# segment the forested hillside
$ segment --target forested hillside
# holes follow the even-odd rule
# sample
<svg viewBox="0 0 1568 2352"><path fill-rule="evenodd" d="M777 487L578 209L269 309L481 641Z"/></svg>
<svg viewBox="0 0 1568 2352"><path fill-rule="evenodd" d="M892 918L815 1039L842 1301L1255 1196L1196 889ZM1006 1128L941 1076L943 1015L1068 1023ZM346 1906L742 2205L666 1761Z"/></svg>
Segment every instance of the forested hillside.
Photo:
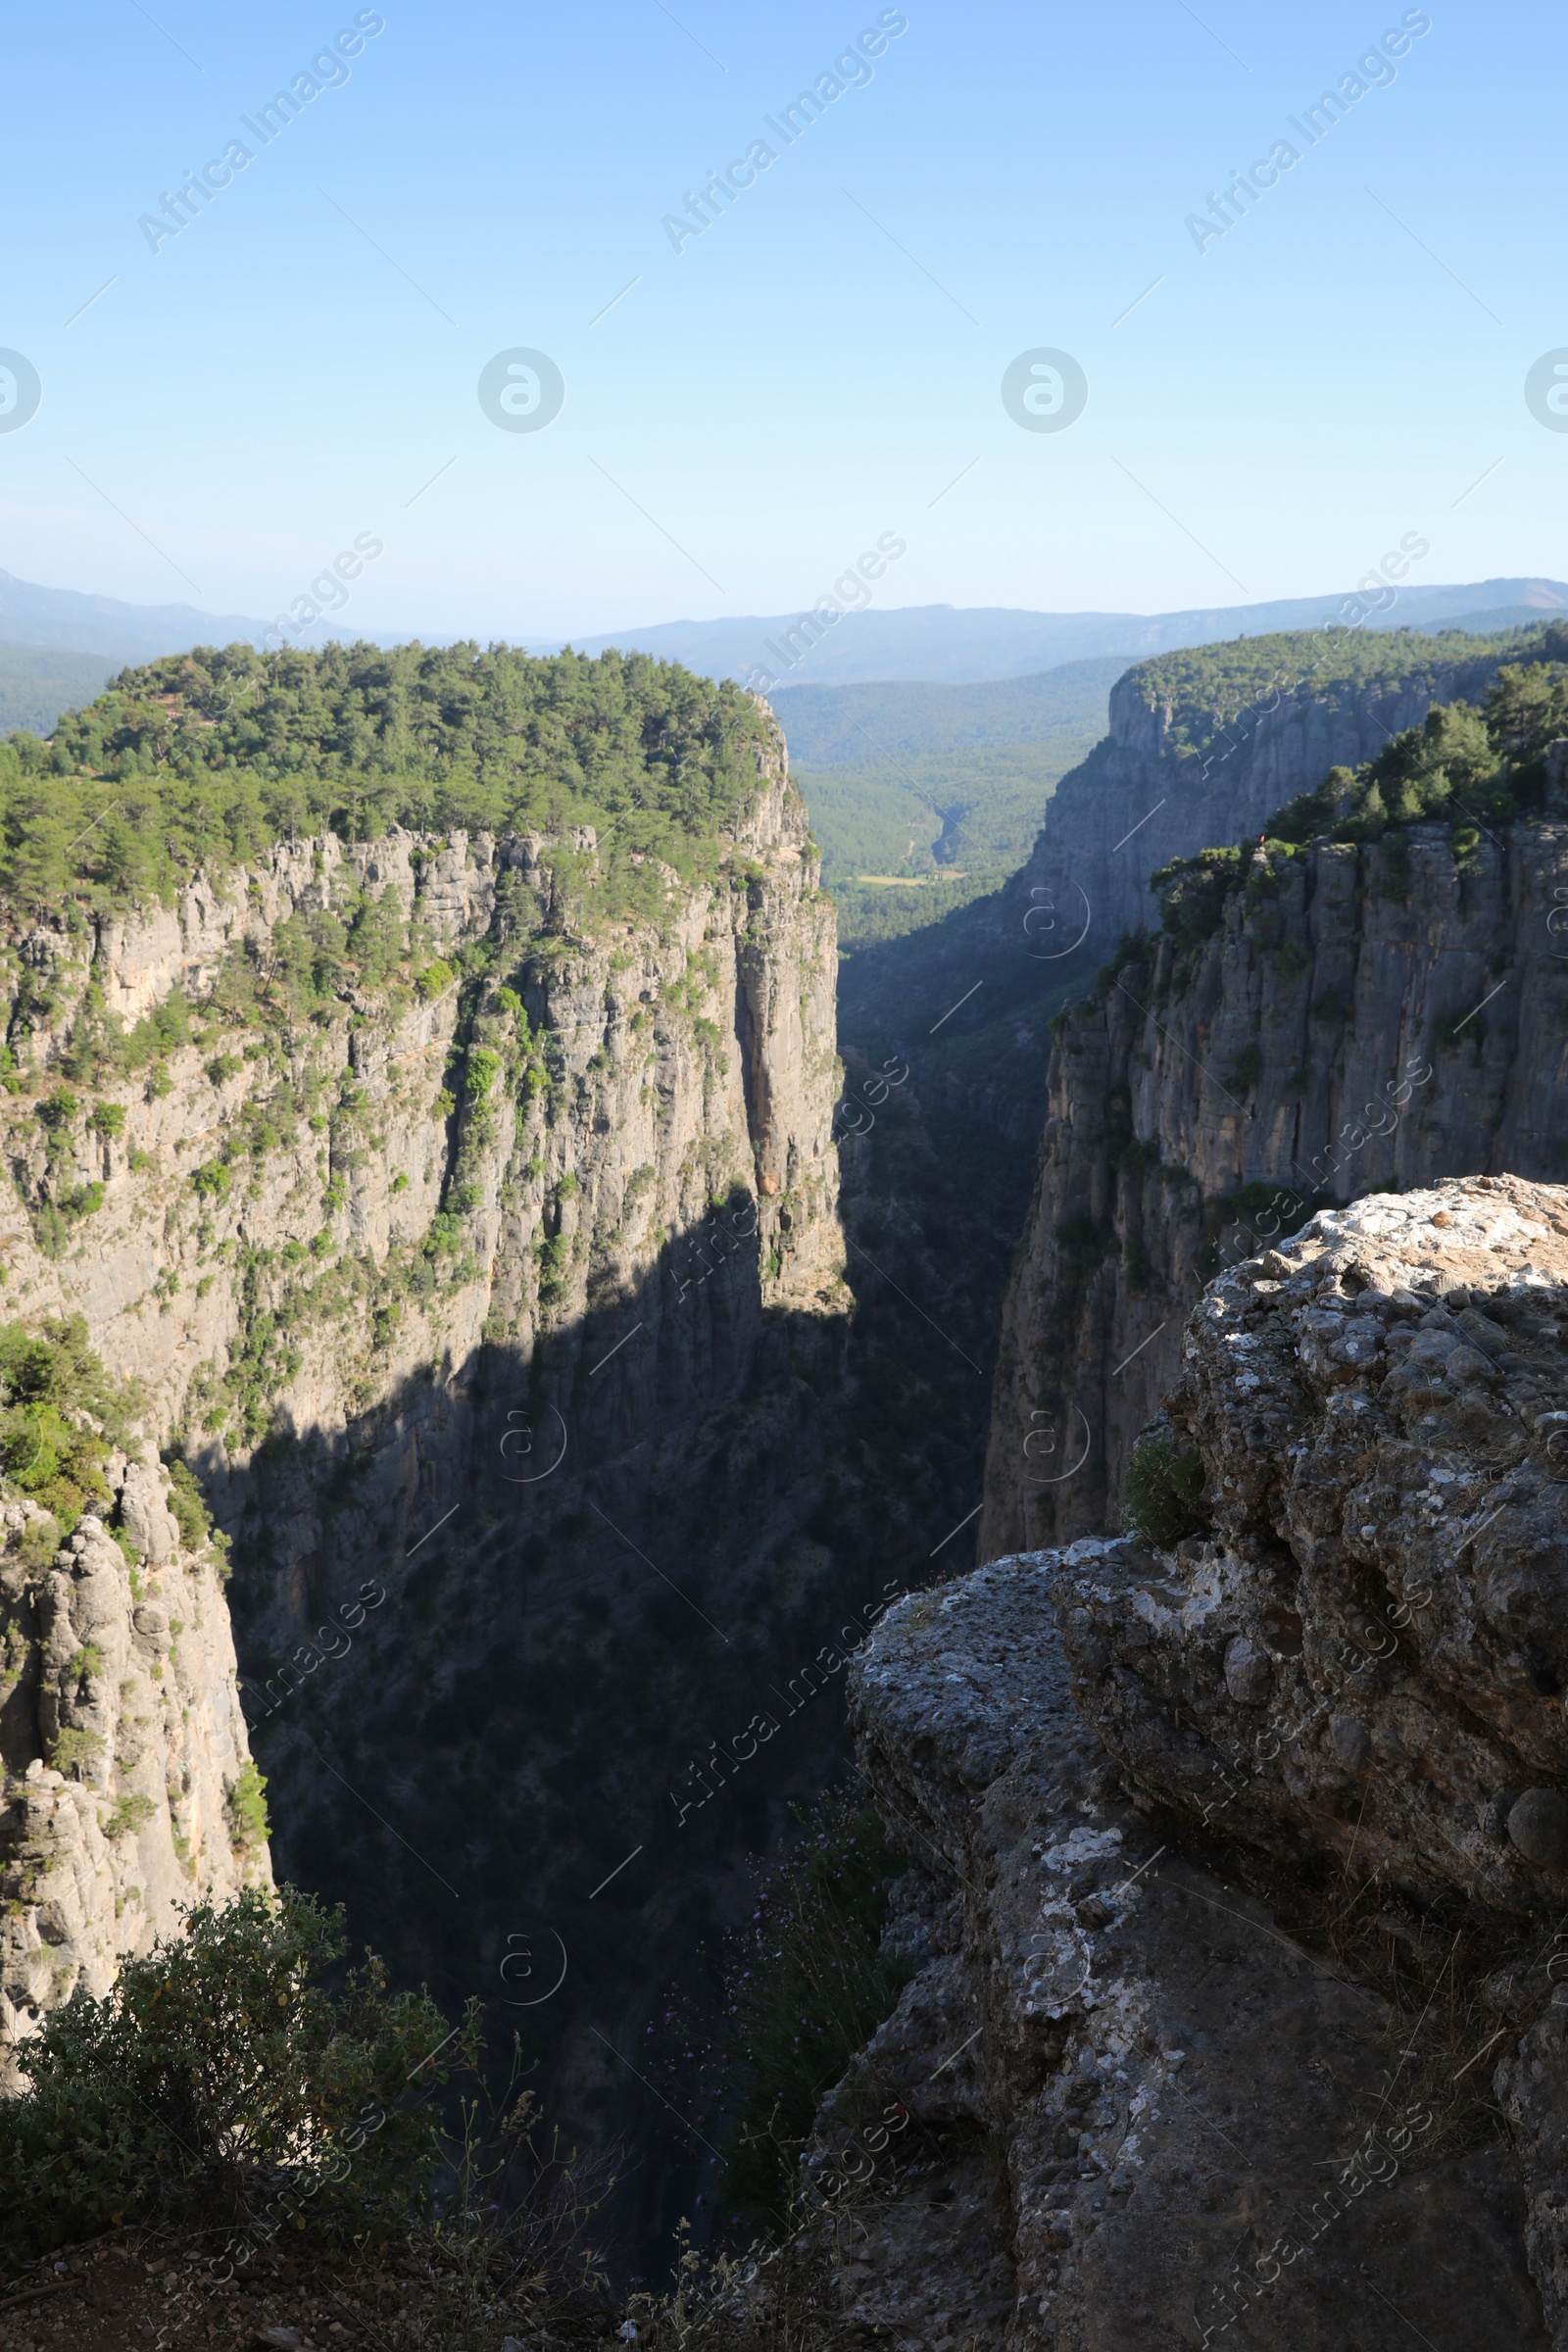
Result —
<svg viewBox="0 0 1568 2352"><path fill-rule="evenodd" d="M504 648L354 645L262 656L246 645L202 649L122 672L101 698L63 718L48 743L23 733L0 747L0 890L32 903L57 902L68 891L170 894L200 865L263 858L277 841L330 828L346 839L372 839L394 823L413 828L566 833L592 826L607 902L652 904L662 887L641 862L657 857L687 876L753 792L767 723L751 696L641 656L537 658Z"/></svg>

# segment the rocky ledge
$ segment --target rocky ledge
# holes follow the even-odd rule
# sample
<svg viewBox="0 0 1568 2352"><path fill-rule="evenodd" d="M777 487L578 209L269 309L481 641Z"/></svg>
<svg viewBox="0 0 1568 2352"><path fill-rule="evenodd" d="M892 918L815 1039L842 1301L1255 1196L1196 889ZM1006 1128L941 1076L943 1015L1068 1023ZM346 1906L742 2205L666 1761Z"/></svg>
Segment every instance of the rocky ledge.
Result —
<svg viewBox="0 0 1568 2352"><path fill-rule="evenodd" d="M1568 1259L1568 1193L1500 1177L1363 1200L1213 1283L1189 1322L1181 1380L1141 1446L1137 1534L1006 1558L891 1611L857 1665L850 1698L863 1773L909 1863L887 1933L911 1981L820 2117L815 2168L830 2196L872 2156L842 2272L849 2326L928 2352L1144 2352L1176 2345L1521 2347L1568 2344L1568 1942L1551 1935L1568 1893L1568 1561L1559 1507L1568 1495L1568 1360L1557 1315Z"/></svg>

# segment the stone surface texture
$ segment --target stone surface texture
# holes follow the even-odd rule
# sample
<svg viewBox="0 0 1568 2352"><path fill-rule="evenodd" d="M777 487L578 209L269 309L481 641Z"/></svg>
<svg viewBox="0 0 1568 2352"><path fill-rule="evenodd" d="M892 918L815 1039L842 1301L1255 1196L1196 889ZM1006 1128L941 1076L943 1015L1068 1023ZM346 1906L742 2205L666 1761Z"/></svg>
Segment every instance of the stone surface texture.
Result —
<svg viewBox="0 0 1568 2352"><path fill-rule="evenodd" d="M987 1465L981 1558L1115 1525L1129 1446L1176 1375L1184 1317L1218 1263L1250 1254L1327 1201L1485 1172L1557 1182L1568 1176L1568 964L1554 921L1568 887L1568 797L1559 768L1544 820L1483 836L1473 857L1456 858L1448 832L1434 826L1361 849L1319 841L1301 858L1253 865L1254 888L1230 898L1214 935L1186 950L1164 933L1063 1017L1054 1045L1036 1193L1004 1303Z"/></svg>
<svg viewBox="0 0 1568 2352"><path fill-rule="evenodd" d="M1427 1904L1449 1893L1524 1918L1568 1896L1562 1791L1568 1788L1568 1197L1558 1188L1485 1177L1321 1213L1292 1242L1216 1279L1190 1319L1161 1432L1202 1465L1201 1527L1166 1554L1081 1544L1068 1550L1058 1581L1058 1607L1080 1705L1138 1785L1185 1808L1201 1789L1228 1831L1289 1854L1349 1856L1395 1892Z"/></svg>
<svg viewBox="0 0 1568 2352"><path fill-rule="evenodd" d="M1399 2082L1400 2023L1381 1997L1280 1930L1267 1907L1152 1827L1073 1701L1069 1668L1053 1616L1053 1587L1063 1573L1137 1567L1129 1545L1084 1544L1071 1553L1011 1556L890 1611L858 1664L850 1699L862 1770L910 1869L896 1897L887 1940L917 1972L820 2117L812 2165L830 2196L865 2136L865 2113L913 2119L879 2194L862 2189L839 2274L847 2328L882 2333L911 2352L1149 2352L1214 2341L1303 2352L1338 2342L1387 2352L1418 2335L1443 2352L1549 2343L1526 2259L1522 2167L1506 2147L1451 2145L1411 2071Z"/></svg>
<svg viewBox="0 0 1568 2352"><path fill-rule="evenodd" d="M66 1545L51 1553L40 1538L59 1535L53 1521L28 1500L0 1504L0 1610L5 1651L0 1687L0 1762L5 1770L0 1828L0 2089L18 2086L13 2051L78 1986L99 1997L111 1988L119 1960L177 1932L182 1908L271 1880L266 1844L250 1842L229 1802L251 1757L235 1678L234 1644L217 1557L209 1544L181 1546L161 1465L115 1455L109 1464L119 1525L143 1559L139 1571L101 1516L83 1515Z"/></svg>

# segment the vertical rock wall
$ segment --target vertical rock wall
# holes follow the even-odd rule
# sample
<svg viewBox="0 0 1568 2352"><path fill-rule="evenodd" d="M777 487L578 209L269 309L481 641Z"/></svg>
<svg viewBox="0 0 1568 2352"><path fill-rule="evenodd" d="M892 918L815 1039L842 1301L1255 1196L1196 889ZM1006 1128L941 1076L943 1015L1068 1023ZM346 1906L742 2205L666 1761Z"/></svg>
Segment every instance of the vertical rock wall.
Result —
<svg viewBox="0 0 1568 2352"><path fill-rule="evenodd" d="M1094 997L1064 1014L1054 1041L1035 1201L1008 1286L994 1403L981 1557L1114 1525L1128 1446L1175 1373L1183 1315L1227 1248L1245 1252L1302 1220L1307 1204L1475 1172L1568 1175L1568 1144L1559 1109L1568 1081L1568 962L1552 921L1568 886L1568 823L1556 814L1483 837L1474 853L1457 858L1446 828L1429 826L1362 850L1322 841L1227 903L1219 929L1189 953L1159 935Z"/></svg>
<svg viewBox="0 0 1568 2352"><path fill-rule="evenodd" d="M85 1514L61 1549L55 1521L26 1498L0 1506L4 1669L0 1679L0 1758L5 1778L0 1821L0 2088L17 2087L14 2047L79 1986L99 1997L109 1990L119 1959L176 1932L182 1908L271 1876L253 1801L245 1803L251 1756L237 1690L234 1649L218 1556L207 1542L182 1543L161 1465L114 1456L109 1468L121 1542L98 1514Z"/></svg>

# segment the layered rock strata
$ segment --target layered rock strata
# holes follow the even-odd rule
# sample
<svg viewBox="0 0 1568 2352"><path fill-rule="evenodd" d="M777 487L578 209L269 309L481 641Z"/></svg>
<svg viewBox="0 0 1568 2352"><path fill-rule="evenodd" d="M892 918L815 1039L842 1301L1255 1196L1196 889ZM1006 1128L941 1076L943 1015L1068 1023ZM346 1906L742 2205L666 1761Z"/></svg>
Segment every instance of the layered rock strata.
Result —
<svg viewBox="0 0 1568 2352"><path fill-rule="evenodd" d="M1130 1442L1175 1375L1184 1314L1217 1264L1288 1230L1322 1200L1504 1168L1546 1181L1568 1176L1568 1143L1557 1108L1568 1085L1568 966L1555 922L1568 888L1568 803L1559 771L1546 819L1483 836L1466 855L1435 824L1360 849L1318 841L1303 858L1256 865L1253 888L1231 896L1211 936L1189 947L1162 933L1061 1019L1054 1044L1036 1195L1004 1304L980 1556L1114 1525Z"/></svg>

